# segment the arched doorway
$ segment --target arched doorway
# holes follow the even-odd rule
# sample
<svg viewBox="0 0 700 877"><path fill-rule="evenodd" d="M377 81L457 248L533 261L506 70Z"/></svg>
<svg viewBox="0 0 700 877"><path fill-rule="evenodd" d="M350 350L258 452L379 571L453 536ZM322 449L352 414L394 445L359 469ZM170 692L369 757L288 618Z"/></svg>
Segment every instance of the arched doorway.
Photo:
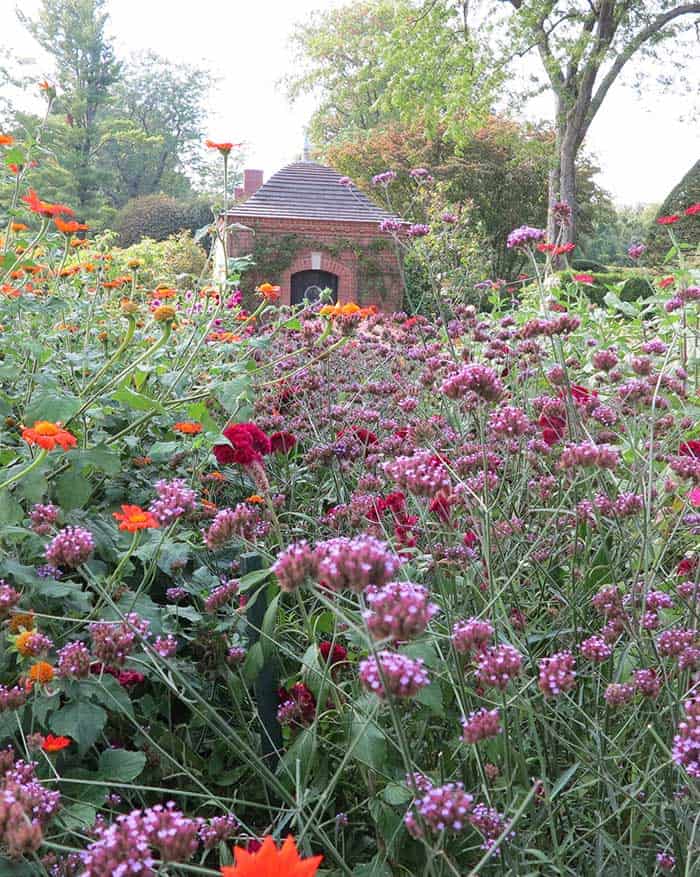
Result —
<svg viewBox="0 0 700 877"><path fill-rule="evenodd" d="M338 276L328 271L316 270L307 270L294 273L291 278L291 305L301 304L305 300L310 303L318 300L322 291L326 289L331 289L333 303L337 302L338 286Z"/></svg>

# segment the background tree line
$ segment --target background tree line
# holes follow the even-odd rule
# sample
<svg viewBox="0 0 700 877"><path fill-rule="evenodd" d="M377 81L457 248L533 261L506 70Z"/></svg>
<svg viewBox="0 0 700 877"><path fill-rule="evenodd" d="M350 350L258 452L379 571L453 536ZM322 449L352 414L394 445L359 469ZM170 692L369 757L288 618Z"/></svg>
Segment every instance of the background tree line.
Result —
<svg viewBox="0 0 700 877"><path fill-rule="evenodd" d="M585 150L585 135L614 83L635 59L642 59L638 74L654 73L656 61L673 52L672 69L679 81L698 50L691 37L700 20L700 4L653 0L502 0L498 2L453 0L362 0L321 14L297 27L292 37L298 63L285 80L290 99L311 93L319 102L309 128L320 155L363 186L369 186L372 175L389 167L403 172L404 185L391 186L395 209L412 218L413 190L406 171L424 165L438 178L449 201L469 203L474 221L480 225L494 276L513 276L518 258L504 247L508 231L523 222L552 228L550 205L560 198L569 202L575 213L565 238L578 242L577 254L607 262L624 262L628 245L649 237L656 211L650 204L617 209L608 194L593 181L598 169ZM522 111L530 97L543 92L553 95L552 118L538 125L522 123ZM669 64L664 65L664 84L669 85Z"/></svg>
<svg viewBox="0 0 700 877"><path fill-rule="evenodd" d="M44 0L34 18L19 14L25 26L53 62L52 81L58 94L53 101L32 182L44 198L70 204L82 219L96 228L112 227L120 231L123 243L130 244L151 231L158 238L185 227L197 228L211 220L211 199L221 197L220 163L203 149L213 76L205 67L174 63L151 52L125 58L118 57L110 32L107 0ZM0 76L7 83L15 82L18 96L11 107L7 101L0 109L6 121L25 136L32 137L41 119L19 107L25 103L21 88L36 89L36 83L16 81L16 66L7 54L0 54Z"/></svg>

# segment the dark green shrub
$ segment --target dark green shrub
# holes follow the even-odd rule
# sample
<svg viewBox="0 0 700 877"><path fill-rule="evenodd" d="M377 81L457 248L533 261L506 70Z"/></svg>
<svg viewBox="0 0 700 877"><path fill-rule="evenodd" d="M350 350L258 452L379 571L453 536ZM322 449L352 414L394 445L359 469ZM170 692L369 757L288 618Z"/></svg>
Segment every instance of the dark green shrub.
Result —
<svg viewBox="0 0 700 877"><path fill-rule="evenodd" d="M184 230L194 231L212 222L213 218L210 208L203 201L183 202L163 194L154 194L133 199L126 203L116 216L115 229L119 235L119 242L122 247L128 247L146 238L156 241L162 241L172 235Z"/></svg>
<svg viewBox="0 0 700 877"><path fill-rule="evenodd" d="M607 273L610 269L606 266L592 260L582 258L573 260L571 264L573 269L578 272L601 273Z"/></svg>
<svg viewBox="0 0 700 877"><path fill-rule="evenodd" d="M628 278L624 283L619 294L620 299L630 302L647 298L653 295L655 291L649 280L645 276L637 275Z"/></svg>
<svg viewBox="0 0 700 877"><path fill-rule="evenodd" d="M695 248L700 247L700 224L695 217L689 217L684 214L685 209L691 205L700 202L700 161L699 159L672 191L660 207L658 217L675 214L680 215L680 221L672 226L676 239ZM658 264L663 260L670 247L670 241L666 227L659 225L655 222L649 230L645 260L647 264Z"/></svg>

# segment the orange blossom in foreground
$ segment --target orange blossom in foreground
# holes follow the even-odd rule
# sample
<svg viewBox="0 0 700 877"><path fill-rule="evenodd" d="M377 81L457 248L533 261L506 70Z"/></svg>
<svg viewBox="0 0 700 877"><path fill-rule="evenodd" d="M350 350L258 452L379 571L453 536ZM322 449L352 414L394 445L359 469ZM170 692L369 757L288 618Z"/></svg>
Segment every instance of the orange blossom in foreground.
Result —
<svg viewBox="0 0 700 877"><path fill-rule="evenodd" d="M234 848L235 858L235 865L221 867L223 877L314 877L323 858L321 855L301 860L293 837L289 835L284 842L281 848L276 847L272 837L267 836L259 850L253 853L247 852L244 848L238 847Z"/></svg>

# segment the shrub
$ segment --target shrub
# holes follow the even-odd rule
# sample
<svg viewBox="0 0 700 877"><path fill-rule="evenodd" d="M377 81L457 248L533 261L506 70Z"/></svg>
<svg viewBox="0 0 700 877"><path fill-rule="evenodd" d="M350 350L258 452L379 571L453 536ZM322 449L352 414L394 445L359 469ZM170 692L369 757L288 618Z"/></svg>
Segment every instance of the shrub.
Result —
<svg viewBox="0 0 700 877"><path fill-rule="evenodd" d="M696 259L700 245L700 227L695 217L685 215L684 210L690 205L700 202L700 161L699 159L671 192L660 207L657 217L675 214L680 215L680 221L673 226L674 235L690 247ZM657 264L662 262L670 247L669 237L666 228L655 223L650 228L647 243L646 263Z"/></svg>
<svg viewBox="0 0 700 877"><path fill-rule="evenodd" d="M138 243L124 249L112 250L114 263L121 272L128 273L131 269L130 263L136 260L141 263L138 269L139 282L150 288L161 282L173 283L195 279L201 275L207 262L207 255L202 246L195 242L189 230L184 230L161 241L144 238Z"/></svg>
<svg viewBox="0 0 700 877"><path fill-rule="evenodd" d="M124 248L136 243L146 237L156 241L161 241L185 228L193 232L212 221L211 209L201 201L183 202L163 194L154 194L133 199L125 204L115 219L115 228L119 235L119 242Z"/></svg>

